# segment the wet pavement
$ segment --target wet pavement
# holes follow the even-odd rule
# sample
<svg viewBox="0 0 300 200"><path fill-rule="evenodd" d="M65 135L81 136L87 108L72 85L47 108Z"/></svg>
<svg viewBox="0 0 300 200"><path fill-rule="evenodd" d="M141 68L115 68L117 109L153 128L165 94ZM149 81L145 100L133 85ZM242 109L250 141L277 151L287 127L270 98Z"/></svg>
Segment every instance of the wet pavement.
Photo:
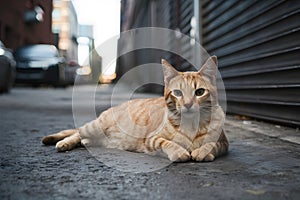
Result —
<svg viewBox="0 0 300 200"><path fill-rule="evenodd" d="M10 94L0 94L0 122L1 138L0 143L1 153L0 176L1 180L0 189L0 199L162 199L282 199L300 199L300 145L298 144L300 132L295 129L248 119L243 119L228 115L226 123L227 136L230 142L230 150L228 155L209 163L198 163L194 162L180 163L172 163L143 155L119 151L104 152L102 156L94 156L96 151L91 152L83 148L79 148L65 153L57 153L53 146L45 146L41 144L41 138L45 135L65 129L72 128L76 125L90 120L93 115L84 109L91 106L87 99L94 93L94 88L89 86L80 86L76 91L77 99L73 101L81 114L74 120L72 112L72 98L73 88L62 89L44 88L14 88ZM111 106L111 97L112 87L102 86L96 90L95 101L96 114ZM118 94L113 104L126 100L127 96L125 89L123 93ZM139 165L133 165L138 160L143 163ZM144 97L145 95L139 94L135 97ZM150 171L146 166L153 166Z"/></svg>

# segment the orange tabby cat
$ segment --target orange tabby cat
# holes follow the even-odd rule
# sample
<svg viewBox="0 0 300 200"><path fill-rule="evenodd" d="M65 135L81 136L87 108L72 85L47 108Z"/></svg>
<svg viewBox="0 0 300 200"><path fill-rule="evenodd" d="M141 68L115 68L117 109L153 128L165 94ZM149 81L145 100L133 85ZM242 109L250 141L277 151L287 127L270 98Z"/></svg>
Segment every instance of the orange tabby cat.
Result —
<svg viewBox="0 0 300 200"><path fill-rule="evenodd" d="M56 148L59 152L70 150L81 144L85 146L92 145L101 145L108 148L114 148L131 151L149 153L162 152L167 155L171 161L182 162L192 159L198 161L213 161L216 157L227 153L229 144L223 130L225 115L217 100L216 76L217 68L217 59L215 55L209 58L198 72L178 72L166 61L162 59L162 64L164 75L165 86L164 97L148 99L135 99L104 111L96 120L92 121L77 129L65 130L55 134L44 137L42 142L47 145L56 144Z"/></svg>

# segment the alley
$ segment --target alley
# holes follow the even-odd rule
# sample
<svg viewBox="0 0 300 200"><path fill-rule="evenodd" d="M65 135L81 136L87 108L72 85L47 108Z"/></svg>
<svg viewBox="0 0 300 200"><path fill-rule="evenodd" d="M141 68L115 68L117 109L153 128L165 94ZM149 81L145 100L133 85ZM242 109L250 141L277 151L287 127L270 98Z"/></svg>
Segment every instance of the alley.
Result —
<svg viewBox="0 0 300 200"><path fill-rule="evenodd" d="M75 126L72 111L72 87L64 89L42 88L33 89L19 87L12 90L10 94L4 94L0 96L0 124L1 138L0 142L1 150L0 179L0 199L265 199L300 199L300 145L296 143L298 138L294 137L300 134L296 129L250 120L242 120L232 116L227 116L226 128L228 137L230 141L230 150L228 155L218 159L214 162L204 163L189 162L185 163L170 163L165 166L145 172L137 171L126 171L126 167L130 167L131 155L135 153L119 152L110 154L113 165L109 165L104 161L97 159L83 147L64 153L56 153L54 146L45 146L41 144L41 138L45 135ZM96 101L96 114L111 106L111 98L112 86L101 86L97 88L95 97ZM83 85L76 89L80 97L80 105L83 109L89 105L85 104L90 93L95 88ZM90 115L82 112L82 121L89 120ZM118 100L122 103L126 90L123 94L118 94ZM149 164L156 161L161 158L149 158ZM136 97L145 97L147 94L137 94ZM118 160L118 156L128 161L126 162Z"/></svg>

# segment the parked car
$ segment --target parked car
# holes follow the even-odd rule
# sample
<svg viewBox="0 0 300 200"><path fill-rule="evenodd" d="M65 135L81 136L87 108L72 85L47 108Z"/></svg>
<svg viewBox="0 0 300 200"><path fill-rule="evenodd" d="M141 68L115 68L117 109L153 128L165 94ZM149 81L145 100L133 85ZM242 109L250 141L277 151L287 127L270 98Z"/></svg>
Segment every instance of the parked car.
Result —
<svg viewBox="0 0 300 200"><path fill-rule="evenodd" d="M17 71L16 80L17 83L29 83L34 85L41 84L50 84L54 86L65 86L69 84L73 81L68 79L73 76L66 74L69 70L65 69L69 67L63 57L59 57L58 50L55 46L46 44L35 44L33 45L29 45L18 48L15 52L16 66Z"/></svg>
<svg viewBox="0 0 300 200"><path fill-rule="evenodd" d="M0 92L9 92L14 83L15 79L16 69L16 63L13 56L12 52L4 46L4 45L0 40Z"/></svg>

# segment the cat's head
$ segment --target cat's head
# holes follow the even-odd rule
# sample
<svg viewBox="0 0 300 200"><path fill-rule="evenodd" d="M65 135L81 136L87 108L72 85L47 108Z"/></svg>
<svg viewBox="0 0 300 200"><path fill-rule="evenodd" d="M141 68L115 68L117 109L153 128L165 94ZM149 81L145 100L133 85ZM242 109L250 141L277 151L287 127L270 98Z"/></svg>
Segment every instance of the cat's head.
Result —
<svg viewBox="0 0 300 200"><path fill-rule="evenodd" d="M164 94L167 106L170 111L176 114L180 114L193 115L193 113L197 113L203 105L210 106L213 104L217 103L216 73L217 73L217 56L213 56L209 57L199 71L191 72L179 72L170 64L166 60L162 59L162 64L164 75L165 89Z"/></svg>

